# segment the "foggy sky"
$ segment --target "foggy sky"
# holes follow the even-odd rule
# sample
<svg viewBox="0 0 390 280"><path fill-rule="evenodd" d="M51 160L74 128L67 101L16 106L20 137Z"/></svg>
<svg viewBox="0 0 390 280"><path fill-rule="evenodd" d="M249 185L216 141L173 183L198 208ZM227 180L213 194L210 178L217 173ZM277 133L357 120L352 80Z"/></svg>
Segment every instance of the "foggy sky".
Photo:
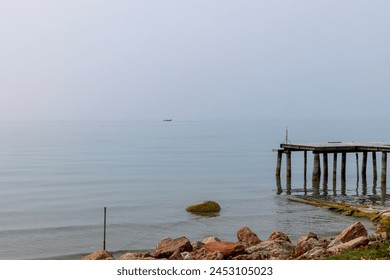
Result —
<svg viewBox="0 0 390 280"><path fill-rule="evenodd" d="M56 0L5 0L0 2L0 120L107 120L160 119L167 118L186 120L209 119L317 118L389 118L390 82L390 1L384 0L296 0L153 0Z"/></svg>

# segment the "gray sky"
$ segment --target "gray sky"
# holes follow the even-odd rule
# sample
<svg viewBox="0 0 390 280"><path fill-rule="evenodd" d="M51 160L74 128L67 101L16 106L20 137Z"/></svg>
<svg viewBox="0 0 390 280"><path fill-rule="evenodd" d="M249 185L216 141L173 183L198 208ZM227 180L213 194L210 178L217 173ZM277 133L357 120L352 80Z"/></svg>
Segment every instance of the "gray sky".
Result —
<svg viewBox="0 0 390 280"><path fill-rule="evenodd" d="M334 117L382 118L390 115L390 1L386 0L203 0L55 0L1 0L0 5L0 120L118 120L175 118L186 120L209 119L238 119Z"/></svg>

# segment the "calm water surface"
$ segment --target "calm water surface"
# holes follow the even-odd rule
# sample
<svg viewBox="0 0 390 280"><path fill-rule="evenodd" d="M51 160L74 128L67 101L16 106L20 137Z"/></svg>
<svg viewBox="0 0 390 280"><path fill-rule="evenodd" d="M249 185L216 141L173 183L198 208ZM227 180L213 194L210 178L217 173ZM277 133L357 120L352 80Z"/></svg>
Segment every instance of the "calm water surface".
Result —
<svg viewBox="0 0 390 280"><path fill-rule="evenodd" d="M323 235L334 235L355 221L355 219L305 205L288 201L284 191L278 196L274 175L277 155L271 151L284 141L285 128L289 127L290 142L362 141L387 141L389 127L388 123L347 121L340 122L266 121L240 122L174 122L40 122L0 122L0 259L38 259L88 253L102 247L103 231L103 207L107 207L107 249L111 251L152 249L159 240L165 237L185 236L193 240L202 240L205 236L214 235L226 240L236 240L235 232L244 225L248 226L258 234L261 239L265 239L275 230L284 231L294 240L310 231ZM347 190L343 196L336 184L336 193L331 185L325 192L331 199L358 201L365 203L388 205L387 189L375 188L369 171L367 188L363 196L361 183L356 181L356 168L354 156L349 156L347 164ZM187 205L212 199L220 203L222 210L218 216L212 217L197 216L184 211ZM293 154L292 192L303 196L303 155ZM306 195L312 195L312 188L308 185ZM373 229L373 224L363 220L368 228ZM310 154L308 175L311 171ZM325 195L322 188L319 195Z"/></svg>

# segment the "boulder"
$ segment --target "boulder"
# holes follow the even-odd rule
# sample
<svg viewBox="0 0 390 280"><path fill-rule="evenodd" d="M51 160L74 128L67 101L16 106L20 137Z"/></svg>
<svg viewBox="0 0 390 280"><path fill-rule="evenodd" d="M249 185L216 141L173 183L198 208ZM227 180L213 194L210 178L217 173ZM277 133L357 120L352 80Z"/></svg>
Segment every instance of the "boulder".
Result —
<svg viewBox="0 0 390 280"><path fill-rule="evenodd" d="M277 231L273 232L269 237L268 240L281 240L286 241L291 243L291 242L288 236L284 233L279 231Z"/></svg>
<svg viewBox="0 0 390 280"><path fill-rule="evenodd" d="M114 259L113 255L109 252L105 250L97 250L88 255L83 257L82 260L114 260Z"/></svg>
<svg viewBox="0 0 390 280"><path fill-rule="evenodd" d="M187 251L181 253L183 261L184 260L192 260L192 256L193 257L191 253L189 252L185 252Z"/></svg>
<svg viewBox="0 0 390 280"><path fill-rule="evenodd" d="M157 244L155 252L152 253L152 257L161 258L169 258L177 249L180 253L186 251L190 252L194 249L193 248L190 241L185 237L181 237L174 239L168 237L162 240Z"/></svg>
<svg viewBox="0 0 390 280"><path fill-rule="evenodd" d="M297 258L299 260L309 260L322 258L329 255L329 252L325 249L322 247L315 247L313 248Z"/></svg>
<svg viewBox="0 0 390 280"><path fill-rule="evenodd" d="M334 246L331 247L327 249L328 251L329 252L333 254L336 253L349 249L353 249L365 246L369 243L369 240L367 236L362 236L358 237L345 243L342 243L338 245Z"/></svg>
<svg viewBox="0 0 390 280"><path fill-rule="evenodd" d="M235 260L264 260L266 259L266 255L260 252L255 252L251 254L246 254L238 255L230 259Z"/></svg>
<svg viewBox="0 0 390 280"><path fill-rule="evenodd" d="M239 241L240 242L245 246L247 247L255 245L260 243L261 241L258 237L249 227L246 226L237 231L237 237Z"/></svg>
<svg viewBox="0 0 390 280"><path fill-rule="evenodd" d="M202 242L204 244L208 244L206 243L221 241L220 239L214 236L207 236L209 237L205 237Z"/></svg>
<svg viewBox="0 0 390 280"><path fill-rule="evenodd" d="M197 213L202 213L219 212L221 209L220 205L217 202L213 201L205 201L203 202L198 204L194 204L187 207L185 211Z"/></svg>
<svg viewBox="0 0 390 280"><path fill-rule="evenodd" d="M222 241L219 241L215 242L210 242L204 245L204 247L203 247L206 251L213 252L221 253L224 257L231 257L239 254L244 253L245 249L244 246L238 243Z"/></svg>
<svg viewBox="0 0 390 280"><path fill-rule="evenodd" d="M177 250L167 259L170 260L183 260L183 256L182 256L180 251L178 250Z"/></svg>
<svg viewBox="0 0 390 280"><path fill-rule="evenodd" d="M195 242L191 242L191 244L193 248L193 250L196 250L202 248L204 245L204 243L199 241L193 241Z"/></svg>
<svg viewBox="0 0 390 280"><path fill-rule="evenodd" d="M300 256L310 251L314 248L319 247L317 248L322 248L325 250L327 244L320 241L314 238L310 238L306 240L305 239L300 242L297 243L297 246L294 252L293 257L295 258Z"/></svg>
<svg viewBox="0 0 390 280"><path fill-rule="evenodd" d="M209 251L204 248L201 248L201 249L191 252L190 255L185 259L198 260L222 260L224 259L224 255L222 253L218 252L213 252Z"/></svg>
<svg viewBox="0 0 390 280"><path fill-rule="evenodd" d="M295 250L295 246L290 242L283 240L266 240L268 241L263 241L260 243L254 246L250 247L246 249L246 253L251 254L255 252L260 252L267 256L267 259L278 259L282 260L287 259L292 255Z"/></svg>
<svg viewBox="0 0 390 280"><path fill-rule="evenodd" d="M151 257L150 253L132 253L128 252L130 253L126 253L120 256L118 260L155 260L155 258Z"/></svg>
<svg viewBox="0 0 390 280"><path fill-rule="evenodd" d="M356 222L344 230L330 243L328 247L332 247L339 243L338 241L345 243L362 236L367 237L368 235L366 228L360 222Z"/></svg>
<svg viewBox="0 0 390 280"><path fill-rule="evenodd" d="M301 245L299 244L310 239L313 238L318 240L318 236L314 233L313 232L309 232L307 235L300 237L297 241L297 246Z"/></svg>

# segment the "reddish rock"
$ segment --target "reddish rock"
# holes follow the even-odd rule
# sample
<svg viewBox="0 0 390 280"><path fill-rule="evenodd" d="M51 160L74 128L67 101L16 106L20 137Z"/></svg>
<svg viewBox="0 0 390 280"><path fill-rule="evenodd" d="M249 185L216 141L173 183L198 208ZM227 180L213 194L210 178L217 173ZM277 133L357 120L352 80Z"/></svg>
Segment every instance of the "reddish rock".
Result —
<svg viewBox="0 0 390 280"><path fill-rule="evenodd" d="M286 241L291 243L291 242L288 236L284 233L279 231L276 231L274 232L270 235L268 239L269 241L274 240L281 240Z"/></svg>
<svg viewBox="0 0 390 280"><path fill-rule="evenodd" d="M332 241L329 245L329 247L332 247L337 241L341 241L343 244L359 237L365 236L366 237L368 236L366 228L359 222L355 223L344 230L336 237L334 241Z"/></svg>
<svg viewBox="0 0 390 280"><path fill-rule="evenodd" d="M260 252L255 252L251 254L246 254L238 255L230 259L235 260L264 260L266 259L266 255Z"/></svg>
<svg viewBox="0 0 390 280"><path fill-rule="evenodd" d="M114 260L113 256L110 252L103 250L97 250L88 255L83 257L82 260Z"/></svg>
<svg viewBox="0 0 390 280"><path fill-rule="evenodd" d="M167 259L170 260L183 260L183 258L179 250L177 250Z"/></svg>
<svg viewBox="0 0 390 280"><path fill-rule="evenodd" d="M366 246L369 242L369 241L368 237L364 236L359 236L361 237L358 237L345 243L342 243L338 245L327 248L328 252L333 253L333 254L341 251L349 249L353 249Z"/></svg>
<svg viewBox="0 0 390 280"><path fill-rule="evenodd" d="M190 241L185 237L181 237L174 239L170 238L166 238L162 240L157 244L156 249L154 253L152 253L152 256L158 258L169 258L177 249L180 253L186 251L190 252L194 249L193 248Z"/></svg>
<svg viewBox="0 0 390 280"><path fill-rule="evenodd" d="M297 240L297 246L301 245L299 244L310 239L313 238L318 240L318 236L314 233L310 232L306 235L301 237Z"/></svg>
<svg viewBox="0 0 390 280"><path fill-rule="evenodd" d="M244 253L245 249L243 245L237 243L222 241L219 241L215 242L210 242L206 244L205 244L203 248L207 251L212 252L216 252L221 253L224 257L228 257L237 255L241 253Z"/></svg>
<svg viewBox="0 0 390 280"><path fill-rule="evenodd" d="M212 252L208 251L204 248L201 248L201 249L191 252L187 259L198 260L222 260L224 259L224 255L222 253L218 252Z"/></svg>
<svg viewBox="0 0 390 280"><path fill-rule="evenodd" d="M260 243L261 241L258 237L249 227L246 226L237 231L237 237L240 242L243 243L244 246L252 246Z"/></svg>
<svg viewBox="0 0 390 280"><path fill-rule="evenodd" d="M322 242L314 238L310 238L306 240L304 239L299 242L298 243L293 255L294 258L298 257L302 255L316 247L324 248L325 249L327 244Z"/></svg>

